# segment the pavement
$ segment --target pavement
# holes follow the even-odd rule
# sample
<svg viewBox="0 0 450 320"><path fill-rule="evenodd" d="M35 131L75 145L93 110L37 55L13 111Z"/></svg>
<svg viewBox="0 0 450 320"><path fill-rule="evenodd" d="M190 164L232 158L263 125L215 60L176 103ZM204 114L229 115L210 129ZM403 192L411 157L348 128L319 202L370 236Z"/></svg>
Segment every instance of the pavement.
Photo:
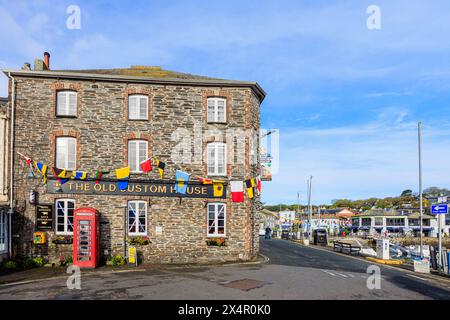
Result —
<svg viewBox="0 0 450 320"><path fill-rule="evenodd" d="M203 266L141 266L137 268L118 268L104 267L94 271L81 271L81 289L68 289L66 282L69 276L63 268L54 269L49 277L44 274L40 277L36 275L36 270L27 270L28 274L15 275L16 282L12 275L0 276L0 299L165 299L194 300L201 299L210 300L221 299L225 300L270 299L280 300L297 299L315 299L386 300L401 299L405 300L418 299L450 299L450 280L443 278L433 278L394 267L375 264L369 261L330 251L314 246L306 246L290 241L274 239L266 240L261 238L261 254L270 260L256 263ZM367 271L368 267L374 265L379 267L381 278L379 289L369 289L367 283L373 283Z"/></svg>

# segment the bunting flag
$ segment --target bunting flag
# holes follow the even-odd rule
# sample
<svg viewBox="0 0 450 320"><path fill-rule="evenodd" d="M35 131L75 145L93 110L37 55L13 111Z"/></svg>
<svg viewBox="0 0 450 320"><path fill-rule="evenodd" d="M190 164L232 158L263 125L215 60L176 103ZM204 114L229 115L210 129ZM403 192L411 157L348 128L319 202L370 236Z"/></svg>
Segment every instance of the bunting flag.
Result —
<svg viewBox="0 0 450 320"><path fill-rule="evenodd" d="M34 174L33 169L32 159L22 155L22 154L18 153L23 157L24 157L24 158L29 169L28 177L30 178L34 178Z"/></svg>
<svg viewBox="0 0 450 320"><path fill-rule="evenodd" d="M96 178L95 184L99 184L100 181L104 174L105 175L106 175L110 173L109 171L96 171L95 176L95 180Z"/></svg>
<svg viewBox="0 0 450 320"><path fill-rule="evenodd" d="M262 190L262 184L260 175L259 174L256 178L256 184L258 195L261 194Z"/></svg>
<svg viewBox="0 0 450 320"><path fill-rule="evenodd" d="M212 181L213 185L213 193L214 197L222 197L223 195L224 188L223 185L224 181L216 180L214 180Z"/></svg>
<svg viewBox="0 0 450 320"><path fill-rule="evenodd" d="M176 180L175 187L175 191L178 193L182 194L186 194L187 187L187 183L189 180L189 174L188 174L185 172L178 170L177 169L175 178Z"/></svg>
<svg viewBox="0 0 450 320"><path fill-rule="evenodd" d="M44 184L48 183L47 182L47 172L48 166L45 164L40 162L34 161L33 161L35 168L40 172L43 177L44 180Z"/></svg>
<svg viewBox="0 0 450 320"><path fill-rule="evenodd" d="M125 168L116 169L116 178L120 180L117 185L118 185L119 190L126 190L128 187L130 171L130 167L123 167Z"/></svg>
<svg viewBox="0 0 450 320"><path fill-rule="evenodd" d="M79 171L73 171L72 174L71 179L78 180L85 180L87 177L87 172Z"/></svg>
<svg viewBox="0 0 450 320"><path fill-rule="evenodd" d="M247 194L250 199L252 199L254 196L253 190L255 183L254 178L245 180L247 190Z"/></svg>
<svg viewBox="0 0 450 320"><path fill-rule="evenodd" d="M206 178L201 178L201 177L197 179L203 184L211 184L214 182L210 179Z"/></svg>
<svg viewBox="0 0 450 320"><path fill-rule="evenodd" d="M231 194L232 202L243 202L244 200L243 186L243 182L241 181L232 181L230 182L231 188Z"/></svg>
<svg viewBox="0 0 450 320"><path fill-rule="evenodd" d="M69 171L68 173L67 170L60 169L55 167L52 167L52 171L53 171L55 177L58 178L58 182L61 184L62 184L66 183L69 179L71 175Z"/></svg>
<svg viewBox="0 0 450 320"><path fill-rule="evenodd" d="M151 158L149 158L145 160L140 163L141 170L145 173L152 171L152 169Z"/></svg>
<svg viewBox="0 0 450 320"><path fill-rule="evenodd" d="M165 167L165 163L157 159L156 158L156 163L159 173L161 179L163 179L164 171Z"/></svg>

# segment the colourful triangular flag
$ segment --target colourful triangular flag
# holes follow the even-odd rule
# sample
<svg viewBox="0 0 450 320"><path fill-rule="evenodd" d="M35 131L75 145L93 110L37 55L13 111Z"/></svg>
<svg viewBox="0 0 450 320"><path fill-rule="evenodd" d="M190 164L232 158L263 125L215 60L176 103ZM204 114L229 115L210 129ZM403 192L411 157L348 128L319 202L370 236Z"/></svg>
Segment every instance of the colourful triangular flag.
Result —
<svg viewBox="0 0 450 320"><path fill-rule="evenodd" d="M128 188L130 171L130 167L123 167L125 168L116 169L116 176L120 181L117 183L119 190L125 190Z"/></svg>
<svg viewBox="0 0 450 320"><path fill-rule="evenodd" d="M224 181L216 180L214 180L212 181L213 185L213 193L214 197L222 197L223 195L224 188L223 185Z"/></svg>
<svg viewBox="0 0 450 320"><path fill-rule="evenodd" d="M72 174L71 179L78 180L85 180L87 177L87 172L79 171L73 171Z"/></svg>
<svg viewBox="0 0 450 320"><path fill-rule="evenodd" d="M69 179L70 177L70 173L65 170L54 167L52 167L52 171L53 171L55 177L58 178L58 182L61 184L62 184L66 183Z"/></svg>
<svg viewBox="0 0 450 320"><path fill-rule="evenodd" d="M99 184L100 181L104 174L105 175L106 175L110 173L109 171L96 171L95 176L96 180L95 183L98 184Z"/></svg>
<svg viewBox="0 0 450 320"><path fill-rule="evenodd" d="M258 194L261 194L262 190L262 184L260 175L259 174L256 178L256 185Z"/></svg>
<svg viewBox="0 0 450 320"><path fill-rule="evenodd" d="M123 167L125 168L116 169L116 175L117 179L128 179L130 174L130 167Z"/></svg>
<svg viewBox="0 0 450 320"><path fill-rule="evenodd" d="M241 181L232 181L230 182L231 190L231 197L233 202L243 202L244 200L243 186L243 182Z"/></svg>
<svg viewBox="0 0 450 320"><path fill-rule="evenodd" d="M254 179L248 179L246 180L245 181L247 190L247 194L250 199L253 198L254 194L253 195Z"/></svg>
<svg viewBox="0 0 450 320"><path fill-rule="evenodd" d="M159 173L161 179L163 179L164 171L165 167L165 163L157 159L156 158L156 162Z"/></svg>
<svg viewBox="0 0 450 320"><path fill-rule="evenodd" d="M186 194L187 187L187 183L189 180L189 174L188 174L185 172L178 170L176 172L176 177L175 190L177 193Z"/></svg>
<svg viewBox="0 0 450 320"><path fill-rule="evenodd" d="M203 184L211 184L213 183L211 179L205 178L201 178L201 177L197 179Z"/></svg>
<svg viewBox="0 0 450 320"><path fill-rule="evenodd" d="M145 160L140 163L141 170L145 173L152 171L152 169L151 158L149 158Z"/></svg>
<svg viewBox="0 0 450 320"><path fill-rule="evenodd" d="M44 181L44 184L48 183L47 182L47 172L48 166L45 164L40 162L34 161L35 168L40 172L43 177Z"/></svg>

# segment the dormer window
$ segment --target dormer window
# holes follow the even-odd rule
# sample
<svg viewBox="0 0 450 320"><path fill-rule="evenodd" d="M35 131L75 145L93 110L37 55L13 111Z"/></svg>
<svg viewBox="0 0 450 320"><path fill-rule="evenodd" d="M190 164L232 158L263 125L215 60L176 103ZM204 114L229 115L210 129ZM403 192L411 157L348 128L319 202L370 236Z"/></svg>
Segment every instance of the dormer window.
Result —
<svg viewBox="0 0 450 320"><path fill-rule="evenodd" d="M128 116L129 120L148 120L148 96L142 95L130 95L129 98L129 109Z"/></svg>
<svg viewBox="0 0 450 320"><path fill-rule="evenodd" d="M77 115L77 92L73 91L58 91L57 94L57 99L56 114L57 116L61 116L76 117Z"/></svg>
<svg viewBox="0 0 450 320"><path fill-rule="evenodd" d="M222 98L218 98L217 97L213 98L208 98L207 101L207 122L210 123L225 123L226 121L226 99Z"/></svg>

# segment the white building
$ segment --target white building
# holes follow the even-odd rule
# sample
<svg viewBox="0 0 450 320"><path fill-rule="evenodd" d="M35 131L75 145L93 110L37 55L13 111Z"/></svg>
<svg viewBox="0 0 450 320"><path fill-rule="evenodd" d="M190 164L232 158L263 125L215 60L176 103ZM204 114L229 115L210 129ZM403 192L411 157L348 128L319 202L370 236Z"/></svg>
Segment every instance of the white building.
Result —
<svg viewBox="0 0 450 320"><path fill-rule="evenodd" d="M419 213L416 212L408 215L403 215L394 210L389 211L385 211L381 209L372 209L354 217L352 217L352 228L353 232L360 231L365 231L369 233L382 233L386 232L393 233L409 233L417 236L420 231L420 220ZM423 213L423 231L424 235L433 237L437 236L438 225L435 217Z"/></svg>
<svg viewBox="0 0 450 320"><path fill-rule="evenodd" d="M284 226L285 228L288 227L292 226L296 219L296 215L295 211L294 211L284 210L286 211L281 211L278 213L279 219L279 223L282 227Z"/></svg>
<svg viewBox="0 0 450 320"><path fill-rule="evenodd" d="M273 231L275 228L275 226L279 224L278 216L277 213L266 209L263 209L258 213L259 217L259 235L265 235L265 230L267 226Z"/></svg>

